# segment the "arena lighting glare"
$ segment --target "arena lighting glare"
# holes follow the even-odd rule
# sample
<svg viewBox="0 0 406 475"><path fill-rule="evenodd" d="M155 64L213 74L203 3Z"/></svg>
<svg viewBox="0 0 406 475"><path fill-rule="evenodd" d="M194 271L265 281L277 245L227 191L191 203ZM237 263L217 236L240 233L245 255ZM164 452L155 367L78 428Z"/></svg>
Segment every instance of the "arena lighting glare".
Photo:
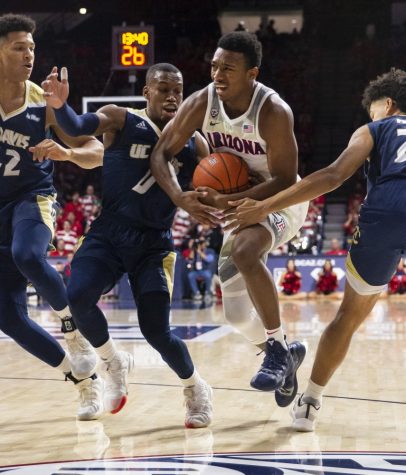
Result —
<svg viewBox="0 0 406 475"><path fill-rule="evenodd" d="M87 8L83 7L82 7L79 9L79 13L83 15L85 15L87 12Z"/></svg>

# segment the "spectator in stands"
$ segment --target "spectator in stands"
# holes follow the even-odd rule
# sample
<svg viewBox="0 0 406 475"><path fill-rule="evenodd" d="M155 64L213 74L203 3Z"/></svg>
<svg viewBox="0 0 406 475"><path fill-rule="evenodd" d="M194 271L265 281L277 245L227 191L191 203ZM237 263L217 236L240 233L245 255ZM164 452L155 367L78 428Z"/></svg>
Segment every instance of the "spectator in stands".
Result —
<svg viewBox="0 0 406 475"><path fill-rule="evenodd" d="M406 272L404 266L404 261L402 257L398 264L396 271L388 285L388 295L402 294L402 295L406 293Z"/></svg>
<svg viewBox="0 0 406 475"><path fill-rule="evenodd" d="M85 216L90 216L92 213L94 205L98 204L99 203L99 199L98 198L95 194L93 185L88 185L86 188L86 193L82 196L79 199L80 204L81 202L83 212Z"/></svg>
<svg viewBox="0 0 406 475"><path fill-rule="evenodd" d="M84 231L85 235L89 230L91 225L96 218L100 215L101 207L99 203L95 203L92 207L91 209L87 209L84 214L85 219L84 220L85 227Z"/></svg>
<svg viewBox="0 0 406 475"><path fill-rule="evenodd" d="M178 208L176 212L174 220L172 226L172 233L174 244L175 250L179 251L183 250L186 237L188 234L191 223L190 215L184 209Z"/></svg>
<svg viewBox="0 0 406 475"><path fill-rule="evenodd" d="M65 263L64 269L65 281L64 279L66 285L67 284L71 275L71 263L73 259L74 255L74 252L69 252L71 253L68 253L66 262Z"/></svg>
<svg viewBox="0 0 406 475"><path fill-rule="evenodd" d="M349 248L351 244L352 240L352 237L358 225L359 216L359 212L360 211L352 209L354 210L350 210L348 214L347 219L343 226L345 234L346 242L347 242L346 247Z"/></svg>
<svg viewBox="0 0 406 475"><path fill-rule="evenodd" d="M69 252L73 252L75 246L76 246L78 239L76 232L72 230L72 226L70 222L71 221L65 220L63 224L63 229L59 231L56 232L56 237L57 241L59 240L63 240L65 244L65 250Z"/></svg>
<svg viewBox="0 0 406 475"><path fill-rule="evenodd" d="M78 220L74 212L70 212L66 214L66 220L68 220L71 224L71 229L77 234L77 238L83 235L83 226L82 221Z"/></svg>
<svg viewBox="0 0 406 475"><path fill-rule="evenodd" d="M348 209L350 213L353 212L358 214L360 210L360 207L365 197L365 194L364 189L362 183L358 182L355 185L355 189L353 193L350 194L348 201Z"/></svg>
<svg viewBox="0 0 406 475"><path fill-rule="evenodd" d="M65 241L62 239L58 239L57 242L56 249L52 250L47 254L51 257L66 257L68 253L68 252L65 248Z"/></svg>
<svg viewBox="0 0 406 475"><path fill-rule="evenodd" d="M308 294L308 298L314 298L321 297L333 299L342 299L343 293L337 291L338 286L338 282L337 275L334 271L332 263L330 259L326 259L320 272L317 279L315 291L313 291Z"/></svg>
<svg viewBox="0 0 406 475"><path fill-rule="evenodd" d="M286 269L281 276L278 283L282 290L278 294L280 299L295 299L306 298L307 294L304 292L300 292L301 286L301 273L297 270L294 259L288 259L286 265Z"/></svg>
<svg viewBox="0 0 406 475"><path fill-rule="evenodd" d="M73 212L77 221L82 222L83 220L82 204L80 201L80 197L79 192L75 191L72 195L72 199L66 203L63 209L65 215L67 215L72 212Z"/></svg>
<svg viewBox="0 0 406 475"><path fill-rule="evenodd" d="M213 273L211 266L215 258L214 252L213 252L207 248L207 243L204 237L197 239L191 239L189 242L188 252L183 254L187 257L188 280L192 293L193 300L202 300L203 298L198 286L199 281L204 281L205 296L211 296L211 288Z"/></svg>
<svg viewBox="0 0 406 475"><path fill-rule="evenodd" d="M324 253L327 255L346 255L347 253L347 251L343 249L342 248L337 238L332 238L330 244L330 249L326 252Z"/></svg>

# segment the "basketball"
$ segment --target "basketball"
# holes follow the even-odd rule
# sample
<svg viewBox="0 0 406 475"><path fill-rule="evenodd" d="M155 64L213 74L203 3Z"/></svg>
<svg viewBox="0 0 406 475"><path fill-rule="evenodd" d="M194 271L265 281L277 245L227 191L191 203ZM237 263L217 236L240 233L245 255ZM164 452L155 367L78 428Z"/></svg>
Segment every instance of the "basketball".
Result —
<svg viewBox="0 0 406 475"><path fill-rule="evenodd" d="M211 187L221 193L229 194L242 191L248 188L248 167L245 161L239 157L230 153L224 152L219 153L213 153L201 160L195 170L193 177L193 184L194 188L201 186Z"/></svg>

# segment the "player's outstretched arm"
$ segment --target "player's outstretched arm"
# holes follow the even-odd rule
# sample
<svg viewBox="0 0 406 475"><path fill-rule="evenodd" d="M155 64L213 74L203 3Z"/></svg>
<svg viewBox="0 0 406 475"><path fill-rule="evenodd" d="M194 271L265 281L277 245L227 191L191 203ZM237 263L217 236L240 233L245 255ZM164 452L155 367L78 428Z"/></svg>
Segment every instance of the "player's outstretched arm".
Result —
<svg viewBox="0 0 406 475"><path fill-rule="evenodd" d="M337 188L346 180L353 175L369 156L374 146L373 140L368 127L366 125L359 128L352 136L347 147L338 158L338 159L329 166L306 177L299 182L263 201L256 201L252 199L246 199L228 202L233 208L226 213L226 219L231 221L227 228L236 228L236 231L257 223L265 219L268 214L302 202L310 200L329 192Z"/></svg>
<svg viewBox="0 0 406 475"><path fill-rule="evenodd" d="M65 133L73 137L84 135L101 135L105 132L119 130L124 126L125 120L126 109L112 105L104 106L95 113L88 113L79 115L68 105L67 100L69 93L68 71L66 67L61 68L60 80L59 80L57 67L53 67L52 71L41 85L44 91L44 97L48 106L47 125L57 124Z"/></svg>
<svg viewBox="0 0 406 475"><path fill-rule="evenodd" d="M64 133L57 125L51 109L47 110L47 123L51 124L52 128L58 137L68 148L64 147L50 139L46 139L28 150L33 153L33 159L41 162L46 159L50 159L56 161L70 161L83 168L89 169L102 165L103 161L104 148L102 143L94 137L88 136L72 137Z"/></svg>
<svg viewBox="0 0 406 475"><path fill-rule="evenodd" d="M102 165L103 157L103 144L93 137L82 136L74 142L70 143L77 145L70 148L64 147L52 139L45 139L33 147L29 147L29 151L33 154L33 160L41 162L47 159L55 161L70 161L85 169L90 169Z"/></svg>

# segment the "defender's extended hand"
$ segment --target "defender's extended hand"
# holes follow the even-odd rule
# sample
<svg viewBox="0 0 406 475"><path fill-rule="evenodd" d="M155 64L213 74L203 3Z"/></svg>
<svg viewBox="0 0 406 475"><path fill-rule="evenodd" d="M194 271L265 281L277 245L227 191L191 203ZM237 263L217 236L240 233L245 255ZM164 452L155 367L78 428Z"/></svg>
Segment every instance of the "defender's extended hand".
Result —
<svg viewBox="0 0 406 475"><path fill-rule="evenodd" d="M219 224L220 220L213 214L217 212L217 208L203 204L200 200L206 198L206 192L190 191L186 191L188 192L183 192L179 200L175 204L180 207L186 211L193 217L198 221L203 224L207 224L211 226L215 226Z"/></svg>
<svg viewBox="0 0 406 475"><path fill-rule="evenodd" d="M52 69L51 73L47 76L46 80L41 83L41 85L44 90L44 97L48 105L52 107L57 109L63 106L63 105L67 100L69 93L68 72L66 67L61 67L61 80L58 80L58 68L54 66Z"/></svg>
<svg viewBox="0 0 406 475"><path fill-rule="evenodd" d="M227 230L233 229L233 234L247 227L257 224L262 221L265 220L269 213L264 207L263 202L254 200L250 198L243 198L245 199L234 201L229 201L228 203L231 208L227 210L224 214L227 224L224 229Z"/></svg>

